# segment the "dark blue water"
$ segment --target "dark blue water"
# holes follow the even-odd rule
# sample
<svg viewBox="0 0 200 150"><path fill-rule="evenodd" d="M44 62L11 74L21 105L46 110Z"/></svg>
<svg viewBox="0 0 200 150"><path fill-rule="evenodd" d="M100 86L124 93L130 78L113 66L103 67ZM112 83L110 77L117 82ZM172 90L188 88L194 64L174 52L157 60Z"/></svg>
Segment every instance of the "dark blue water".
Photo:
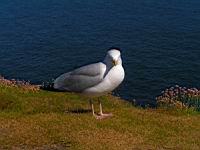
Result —
<svg viewBox="0 0 200 150"><path fill-rule="evenodd" d="M57 76L78 66L103 59L108 48L112 46L116 46L122 48L122 54L126 75L125 81L116 92L125 99L152 99L167 87L177 84L184 86L195 87L200 87L200 0L190 0L186 1L180 0L113 0L108 1L104 0L87 0L89 1L78 0L1 0L0 7L0 73L10 79L22 79L29 80L33 83L41 83L45 81L49 81Z"/></svg>

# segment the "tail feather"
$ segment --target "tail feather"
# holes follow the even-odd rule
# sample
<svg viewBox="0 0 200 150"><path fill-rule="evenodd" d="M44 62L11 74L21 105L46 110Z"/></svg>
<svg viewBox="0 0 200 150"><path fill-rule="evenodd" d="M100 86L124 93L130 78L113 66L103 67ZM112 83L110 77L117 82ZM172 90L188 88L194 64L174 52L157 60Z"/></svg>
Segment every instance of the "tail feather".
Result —
<svg viewBox="0 0 200 150"><path fill-rule="evenodd" d="M57 91L54 87L54 83L43 83L43 84L40 88L40 89L48 91Z"/></svg>

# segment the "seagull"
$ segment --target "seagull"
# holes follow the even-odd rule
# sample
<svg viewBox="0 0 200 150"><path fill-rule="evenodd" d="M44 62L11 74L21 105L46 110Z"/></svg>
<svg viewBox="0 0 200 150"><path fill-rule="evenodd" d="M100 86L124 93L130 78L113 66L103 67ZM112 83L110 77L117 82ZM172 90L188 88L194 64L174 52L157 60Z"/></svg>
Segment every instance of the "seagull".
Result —
<svg viewBox="0 0 200 150"><path fill-rule="evenodd" d="M109 49L108 49L107 53L103 61L83 66L74 70L63 74L54 80L54 84L53 85L54 89L62 91L65 91L78 93L91 97L95 96L96 97L104 95L112 91L118 87L122 82L124 80L125 74L122 64L121 54L119 49L117 48L111 48ZM101 119L107 117L112 116L112 113L108 114L104 114L102 109L102 105L100 99L99 100L99 105L100 111L98 115L96 115L94 110L94 106L91 99L90 98L90 103L91 109L93 116L97 119Z"/></svg>

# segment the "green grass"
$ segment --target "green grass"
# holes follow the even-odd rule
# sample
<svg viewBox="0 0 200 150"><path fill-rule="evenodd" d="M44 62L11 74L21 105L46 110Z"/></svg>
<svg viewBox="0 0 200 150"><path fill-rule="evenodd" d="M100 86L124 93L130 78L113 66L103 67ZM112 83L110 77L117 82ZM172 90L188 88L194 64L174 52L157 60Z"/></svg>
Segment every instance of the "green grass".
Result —
<svg viewBox="0 0 200 150"><path fill-rule="evenodd" d="M72 93L54 92L40 90L36 92L26 91L19 87L11 87L0 84L0 149L40 149L44 150L51 149L57 150L72 149L78 150L79 149L121 149L145 150L148 149L163 149L200 150L200 116L199 112L191 111L186 111L174 109L147 109L137 108L126 102L116 97L109 95L102 97L104 110L107 112L112 112L114 116L104 120L96 120L88 110L89 106L87 98ZM98 105L96 101L95 107L98 112Z"/></svg>

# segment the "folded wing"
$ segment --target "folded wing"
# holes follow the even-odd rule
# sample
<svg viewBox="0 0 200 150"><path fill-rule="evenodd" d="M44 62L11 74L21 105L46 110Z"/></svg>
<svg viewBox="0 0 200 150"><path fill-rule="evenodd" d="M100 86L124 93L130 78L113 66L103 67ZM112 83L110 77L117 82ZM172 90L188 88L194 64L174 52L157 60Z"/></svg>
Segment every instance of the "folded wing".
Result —
<svg viewBox="0 0 200 150"><path fill-rule="evenodd" d="M54 87L55 89L68 91L75 92L80 92L86 89L96 85L100 83L103 80L104 74L106 70L106 65L102 63L94 63L96 64L92 64L76 69L73 71L63 74L57 78L54 82Z"/></svg>

